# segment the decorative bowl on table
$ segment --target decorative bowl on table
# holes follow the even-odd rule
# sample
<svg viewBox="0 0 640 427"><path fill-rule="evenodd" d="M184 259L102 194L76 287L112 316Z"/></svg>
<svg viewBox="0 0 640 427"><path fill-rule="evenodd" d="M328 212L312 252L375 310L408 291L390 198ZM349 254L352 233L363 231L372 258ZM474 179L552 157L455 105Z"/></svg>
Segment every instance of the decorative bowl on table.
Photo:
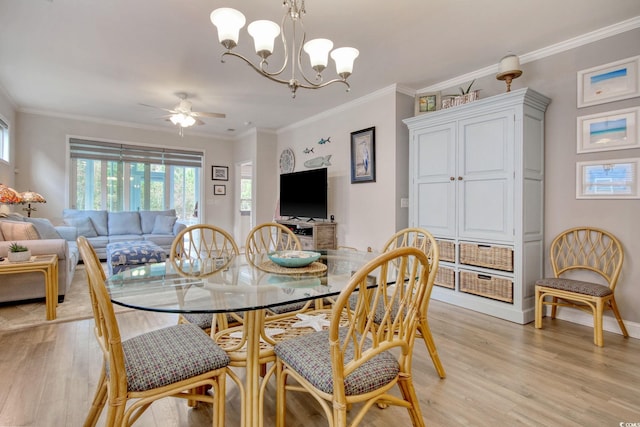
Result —
<svg viewBox="0 0 640 427"><path fill-rule="evenodd" d="M293 268L306 266L316 261L320 258L321 254L317 252L309 251L301 251L290 250L286 251L280 251L272 252L268 254L270 260L280 266Z"/></svg>

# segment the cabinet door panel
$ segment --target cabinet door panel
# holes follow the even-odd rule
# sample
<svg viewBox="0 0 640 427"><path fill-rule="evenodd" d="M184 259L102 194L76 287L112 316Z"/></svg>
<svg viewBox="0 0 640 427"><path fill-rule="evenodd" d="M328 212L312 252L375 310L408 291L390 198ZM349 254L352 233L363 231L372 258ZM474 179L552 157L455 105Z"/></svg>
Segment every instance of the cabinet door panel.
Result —
<svg viewBox="0 0 640 427"><path fill-rule="evenodd" d="M431 182L421 183L417 185L417 210L418 208L417 226L428 230L435 235L448 236L455 237L455 222L456 214L452 203L447 203L453 188L454 184L448 180L445 182Z"/></svg>
<svg viewBox="0 0 640 427"><path fill-rule="evenodd" d="M506 205L510 199L507 193L508 186L505 180L490 180L462 181L459 186L463 200L464 208L460 213L459 236L466 238L478 238L504 240L511 241L511 230L506 228L512 223L504 216L509 210Z"/></svg>

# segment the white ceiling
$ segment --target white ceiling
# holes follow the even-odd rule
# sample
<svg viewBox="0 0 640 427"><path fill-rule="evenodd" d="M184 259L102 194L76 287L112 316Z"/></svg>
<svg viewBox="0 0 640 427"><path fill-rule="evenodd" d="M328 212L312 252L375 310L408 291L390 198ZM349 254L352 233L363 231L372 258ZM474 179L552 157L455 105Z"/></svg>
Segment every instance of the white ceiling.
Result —
<svg viewBox="0 0 640 427"><path fill-rule="evenodd" d="M187 92L192 98L194 110L226 113L227 119L205 118L206 124L191 129L199 134L236 135L250 127L278 129L395 83L416 90L495 64L508 52L522 55L640 15L640 0L348 0L307 0L305 22L308 38L325 37L332 39L336 46L353 46L361 50L350 81L352 90L346 94L343 84L313 91L300 89L294 100L287 87L267 80L236 58L228 58L223 65L219 58L223 50L208 16L212 10L226 5L240 9L250 22L256 19L269 19L279 23L284 12L279 0L0 0L0 85L19 110L85 117L172 129L173 125L160 119L162 112L138 104L143 103L172 109L178 102L175 92ZM253 43L244 28L241 33L238 51L253 59ZM331 66L325 72L325 79L333 78L335 71ZM280 67L277 51L269 62Z"/></svg>

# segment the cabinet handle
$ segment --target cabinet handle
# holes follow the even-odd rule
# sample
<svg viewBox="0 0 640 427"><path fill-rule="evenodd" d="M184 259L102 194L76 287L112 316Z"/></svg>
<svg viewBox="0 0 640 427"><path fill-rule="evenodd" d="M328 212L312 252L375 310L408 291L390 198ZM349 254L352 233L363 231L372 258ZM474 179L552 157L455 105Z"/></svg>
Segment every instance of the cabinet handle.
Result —
<svg viewBox="0 0 640 427"><path fill-rule="evenodd" d="M489 280L491 279L491 276L480 274L478 274L477 277L478 279Z"/></svg>
<svg viewBox="0 0 640 427"><path fill-rule="evenodd" d="M458 176L458 180L463 180L463 177L462 176Z"/></svg>
<svg viewBox="0 0 640 427"><path fill-rule="evenodd" d="M452 181L456 180L455 179L455 177L451 176L450 179Z"/></svg>

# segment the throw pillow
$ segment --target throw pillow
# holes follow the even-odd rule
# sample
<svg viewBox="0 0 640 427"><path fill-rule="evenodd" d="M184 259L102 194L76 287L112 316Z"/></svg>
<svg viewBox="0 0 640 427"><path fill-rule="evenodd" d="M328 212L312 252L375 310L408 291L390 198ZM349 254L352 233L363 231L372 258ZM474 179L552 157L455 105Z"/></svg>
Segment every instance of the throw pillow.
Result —
<svg viewBox="0 0 640 427"><path fill-rule="evenodd" d="M173 234L173 228L175 223L177 219L176 217L166 216L162 216L158 215L160 216L156 216L154 226L151 234Z"/></svg>
<svg viewBox="0 0 640 427"><path fill-rule="evenodd" d="M49 220L45 218L34 218L26 217L25 221L33 224L37 231L40 239L60 239L61 237L60 235Z"/></svg>
<svg viewBox="0 0 640 427"><path fill-rule="evenodd" d="M158 216L165 216L176 217L175 209L170 209L166 210L139 211L140 218L142 231L143 234L147 234L152 233L153 228L155 223L155 218Z"/></svg>
<svg viewBox="0 0 640 427"><path fill-rule="evenodd" d="M134 212L108 212L108 228L110 236L132 234L141 235L142 231L140 223L140 214L136 211Z"/></svg>
<svg viewBox="0 0 640 427"><path fill-rule="evenodd" d="M64 219L65 224L76 227L78 236L91 237L97 237L98 235L94 227L91 219L87 217L70 217Z"/></svg>
<svg viewBox="0 0 640 427"><path fill-rule="evenodd" d="M24 222L12 221L0 221L0 228L4 237L5 241L30 240L38 240L39 238L38 234L33 224Z"/></svg>

